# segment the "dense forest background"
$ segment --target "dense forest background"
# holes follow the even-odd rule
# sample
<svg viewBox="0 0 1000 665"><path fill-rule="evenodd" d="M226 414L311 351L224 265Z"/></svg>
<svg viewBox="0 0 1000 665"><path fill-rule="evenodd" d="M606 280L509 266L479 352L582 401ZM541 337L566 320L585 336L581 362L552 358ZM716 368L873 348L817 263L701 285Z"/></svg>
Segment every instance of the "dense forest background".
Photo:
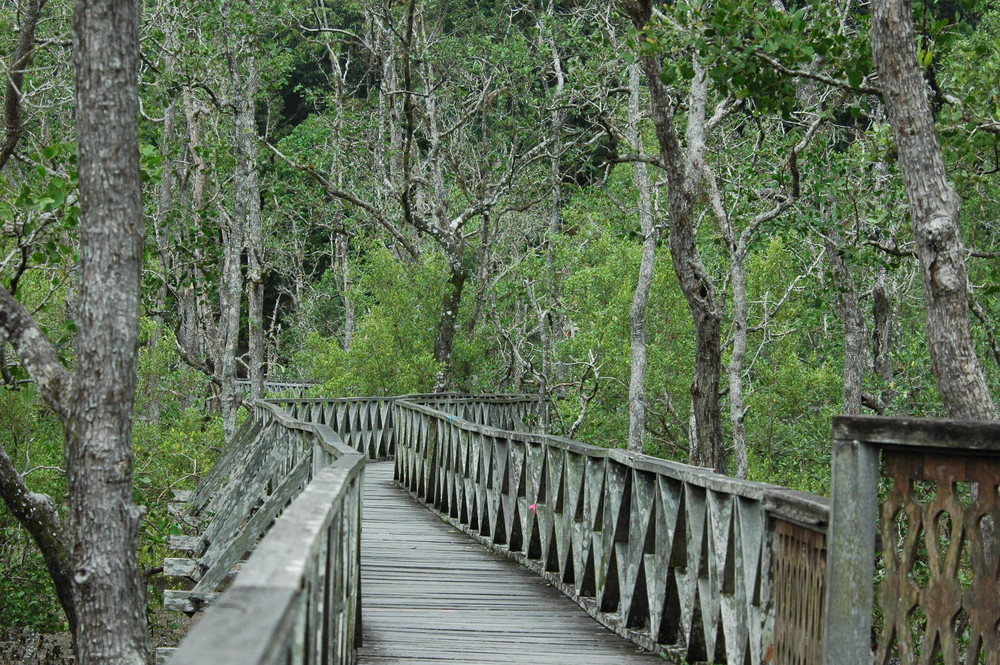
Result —
<svg viewBox="0 0 1000 665"><path fill-rule="evenodd" d="M150 509L143 523L140 556L154 598L167 535L169 490L194 483L240 417L238 378L249 378L256 396L263 378L319 381L313 396L385 395L437 391L541 393L554 400L557 433L585 441L715 466L737 475L817 492L827 490L831 415L843 412L946 416L928 350L925 293L896 146L872 60L869 5L845 0L679 2L659 7L640 31L620 5L604 1L324 0L147 0L142 21L140 137L147 222L138 398L135 415L136 498ZM74 361L79 219L68 0L0 1L0 50L7 75L4 142L0 147L0 281L33 313L70 367ZM949 179L960 199L972 332L991 395L1000 395L1000 4L992 0L918 0L914 5L918 52ZM62 502L66 493L61 422L43 406L18 356L0 343L0 447L30 488ZM6 511L0 517L0 612L7 625L57 630L64 621L31 538ZM677 173L662 150L655 113L669 111L695 182L690 198L690 223L682 234L670 195ZM719 413L719 455L694 414L713 401ZM717 336L716 365L702 385L710 335ZM663 64L655 87L647 77L650 58Z"/></svg>

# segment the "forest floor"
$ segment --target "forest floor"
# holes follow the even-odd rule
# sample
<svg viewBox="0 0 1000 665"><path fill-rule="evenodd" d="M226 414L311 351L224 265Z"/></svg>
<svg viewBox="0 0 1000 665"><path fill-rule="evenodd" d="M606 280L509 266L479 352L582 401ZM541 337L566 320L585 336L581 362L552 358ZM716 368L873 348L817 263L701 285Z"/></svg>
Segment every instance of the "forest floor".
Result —
<svg viewBox="0 0 1000 665"><path fill-rule="evenodd" d="M71 665L75 663L69 632L46 634L29 631L17 632L11 631L0 635L0 665ZM151 612L149 616L151 650L155 651L159 647L176 647L190 629L193 620L185 615L160 608Z"/></svg>

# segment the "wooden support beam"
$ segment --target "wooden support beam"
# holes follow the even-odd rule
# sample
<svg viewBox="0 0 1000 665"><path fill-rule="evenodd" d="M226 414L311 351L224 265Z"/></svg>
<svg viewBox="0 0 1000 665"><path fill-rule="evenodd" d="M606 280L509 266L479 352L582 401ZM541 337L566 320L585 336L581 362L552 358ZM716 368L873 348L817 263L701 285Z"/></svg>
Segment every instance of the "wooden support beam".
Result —
<svg viewBox="0 0 1000 665"><path fill-rule="evenodd" d="M168 547L173 550L181 552L188 552L199 553L205 541L199 536L179 535L172 535L168 537Z"/></svg>
<svg viewBox="0 0 1000 665"><path fill-rule="evenodd" d="M877 445L854 440L836 439L833 446L832 473L832 506L828 540L826 597L825 610L824 665L864 664L872 662L871 641L875 541L876 537L879 451Z"/></svg>
<svg viewBox="0 0 1000 665"><path fill-rule="evenodd" d="M188 558L164 558L163 574L169 577L177 577L186 578L196 582L201 578L202 569L197 560Z"/></svg>
<svg viewBox="0 0 1000 665"><path fill-rule="evenodd" d="M171 590L165 590L163 603L164 609L192 614L200 611L213 604L220 594L215 592L206 592Z"/></svg>

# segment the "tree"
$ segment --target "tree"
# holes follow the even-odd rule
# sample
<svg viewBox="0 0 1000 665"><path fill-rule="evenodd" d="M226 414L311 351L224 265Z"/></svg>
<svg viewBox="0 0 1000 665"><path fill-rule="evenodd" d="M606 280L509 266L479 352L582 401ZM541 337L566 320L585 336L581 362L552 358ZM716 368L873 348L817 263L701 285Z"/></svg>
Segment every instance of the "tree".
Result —
<svg viewBox="0 0 1000 665"><path fill-rule="evenodd" d="M223 418L227 437L233 437L237 428L237 412L242 400L235 383L237 376L237 360L244 280L248 291L248 309L249 373L251 380L251 399L261 398L263 375L263 256L260 193L257 158L256 100L259 84L257 60L258 35L248 33L246 25L235 26L233 22L253 24L256 14L256 1L246 3L245 13L234 15L232 1L226 0L221 13L226 22L241 38L230 41L226 49L230 78L230 94L233 113L233 147L235 155L235 173L233 213L229 219L223 271L223 284L220 299L220 319L222 342L221 369L221 394ZM248 250L248 267L245 281L242 269L244 247Z"/></svg>
<svg viewBox="0 0 1000 665"><path fill-rule="evenodd" d="M26 308L4 288L0 288L0 324L43 397L64 423L70 507L67 551L75 616L77 662L83 665L102 663L141 665L148 661L143 591L138 572L135 549L141 512L133 502L131 425L135 386L143 228L137 123L138 101L139 3L133 0L78 0L74 12L73 46L76 88L75 107L77 126L81 225L80 238L80 292L77 312L76 367L72 373L62 365L55 349Z"/></svg>
<svg viewBox="0 0 1000 665"><path fill-rule="evenodd" d="M728 100L720 104L711 118L706 115L709 87L708 75L701 63L693 59L694 71L688 101L688 120L684 147L674 119L680 101L672 98L662 80L663 64L661 54L648 50L641 57L650 93L653 118L662 161L667 173L669 214L668 243L675 273L686 298L695 325L696 341L695 371L691 386L692 411L691 446L693 463L711 467L720 472L726 472L726 451L723 438L720 398L720 376L722 360L721 331L723 309L717 296L715 283L705 266L697 245L695 203L701 190L704 171L706 130L717 124L725 114ZM637 30L643 30L652 19L652 3L648 0L625 0L625 7Z"/></svg>
<svg viewBox="0 0 1000 665"><path fill-rule="evenodd" d="M877 0L873 5L871 36L873 53L886 106L895 137L908 198L917 254L923 274L928 337L932 360L941 398L949 414L954 418L991 419L996 417L996 409L977 355L970 328L968 312L968 281L964 247L959 232L960 199L948 182L941 147L936 134L925 81L918 66L911 0Z"/></svg>

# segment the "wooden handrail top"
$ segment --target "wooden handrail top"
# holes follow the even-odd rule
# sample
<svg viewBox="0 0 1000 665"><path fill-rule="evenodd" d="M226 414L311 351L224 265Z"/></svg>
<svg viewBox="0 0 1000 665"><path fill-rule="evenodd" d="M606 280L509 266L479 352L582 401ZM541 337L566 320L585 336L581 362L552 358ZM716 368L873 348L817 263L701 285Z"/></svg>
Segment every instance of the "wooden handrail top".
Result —
<svg viewBox="0 0 1000 665"><path fill-rule="evenodd" d="M267 411L272 418L284 427L294 430L299 430L315 434L321 446L329 452L339 457L359 454L356 450L345 444L340 436L329 426L301 421L294 418L272 401L266 400L259 400L253 405Z"/></svg>
<svg viewBox="0 0 1000 665"><path fill-rule="evenodd" d="M957 441L963 451L979 451L987 453L1000 453L1000 421L978 421L947 419L908 418L873 416L852 416L835 416L833 420L834 439L841 441L859 441L890 446L920 447L938 449L955 449Z"/></svg>
<svg viewBox="0 0 1000 665"><path fill-rule="evenodd" d="M380 400L393 401L404 400L417 402L424 400L453 403L473 403L477 402L504 403L514 403L543 401L542 397L528 394L518 395L493 394L480 396L451 393L430 393L387 396L327 398L279 398L267 399L266 401L284 404L313 404L336 403L365 403Z"/></svg>

